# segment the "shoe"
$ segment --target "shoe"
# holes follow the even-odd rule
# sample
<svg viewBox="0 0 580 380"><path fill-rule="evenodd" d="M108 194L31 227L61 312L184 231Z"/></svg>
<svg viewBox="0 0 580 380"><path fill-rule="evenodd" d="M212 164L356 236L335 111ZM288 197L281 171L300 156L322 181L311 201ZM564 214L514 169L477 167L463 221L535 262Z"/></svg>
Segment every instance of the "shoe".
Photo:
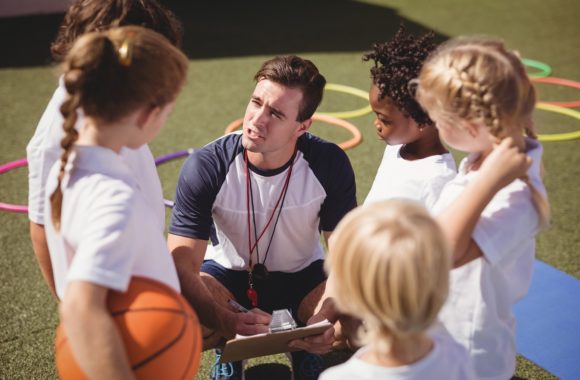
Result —
<svg viewBox="0 0 580 380"><path fill-rule="evenodd" d="M291 358L293 375L294 380L313 380L317 379L320 374L324 369L324 361L322 357L318 355L309 353L304 351L291 352Z"/></svg>
<svg viewBox="0 0 580 380"><path fill-rule="evenodd" d="M215 380L243 380L243 363L242 361L223 363L220 362L222 351L216 348L215 353L215 360L210 370L210 379Z"/></svg>

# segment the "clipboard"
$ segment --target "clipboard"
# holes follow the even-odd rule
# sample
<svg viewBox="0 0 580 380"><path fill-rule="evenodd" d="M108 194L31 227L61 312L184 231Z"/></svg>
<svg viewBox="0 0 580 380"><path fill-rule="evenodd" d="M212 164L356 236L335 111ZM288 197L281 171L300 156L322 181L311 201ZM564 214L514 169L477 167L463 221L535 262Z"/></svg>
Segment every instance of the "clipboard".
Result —
<svg viewBox="0 0 580 380"><path fill-rule="evenodd" d="M300 349L288 347L288 342L292 340L320 334L333 326L329 321L324 320L317 323L303 327L296 328L285 331L254 335L252 336L238 336L235 338L227 341L223 349L220 362L224 363L229 362L242 360L256 357L270 355L287 352L299 351Z"/></svg>

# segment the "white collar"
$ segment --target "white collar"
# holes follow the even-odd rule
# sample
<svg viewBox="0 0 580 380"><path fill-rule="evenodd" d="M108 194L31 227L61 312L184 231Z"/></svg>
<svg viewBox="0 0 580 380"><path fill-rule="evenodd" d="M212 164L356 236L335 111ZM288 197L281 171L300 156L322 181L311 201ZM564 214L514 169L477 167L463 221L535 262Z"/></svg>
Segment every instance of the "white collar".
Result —
<svg viewBox="0 0 580 380"><path fill-rule="evenodd" d="M93 172L97 172L107 176L120 179L134 186L138 186L130 168L122 155L117 153L110 149L97 145L76 145L69 161L72 162L73 169L82 169Z"/></svg>

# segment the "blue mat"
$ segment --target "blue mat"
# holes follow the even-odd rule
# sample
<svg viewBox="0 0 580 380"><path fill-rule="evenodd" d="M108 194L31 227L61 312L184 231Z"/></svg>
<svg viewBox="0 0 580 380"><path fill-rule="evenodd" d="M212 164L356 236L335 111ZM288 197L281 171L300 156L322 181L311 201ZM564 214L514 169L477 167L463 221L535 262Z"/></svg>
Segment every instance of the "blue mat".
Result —
<svg viewBox="0 0 580 380"><path fill-rule="evenodd" d="M518 352L525 357L560 378L565 380L580 379L580 281L571 276L537 260L535 264L533 281L528 295L521 301L515 305L514 309L517 320L517 338Z"/></svg>

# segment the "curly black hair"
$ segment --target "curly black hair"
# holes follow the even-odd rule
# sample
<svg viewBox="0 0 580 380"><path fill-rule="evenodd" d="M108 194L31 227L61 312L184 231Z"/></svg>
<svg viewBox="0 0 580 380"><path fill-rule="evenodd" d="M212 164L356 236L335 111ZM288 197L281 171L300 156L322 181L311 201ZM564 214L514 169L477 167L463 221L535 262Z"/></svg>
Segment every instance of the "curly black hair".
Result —
<svg viewBox="0 0 580 380"><path fill-rule="evenodd" d="M430 32L420 37L416 37L406 34L405 28L402 24L391 41L373 44L373 50L363 55L363 61L373 60L375 65L371 69L371 76L374 84L378 87L380 100L387 97L407 116L412 117L419 125L433 125L433 122L415 99L415 90L408 85L411 80L417 78L423 63L436 46L434 42L434 33Z"/></svg>

